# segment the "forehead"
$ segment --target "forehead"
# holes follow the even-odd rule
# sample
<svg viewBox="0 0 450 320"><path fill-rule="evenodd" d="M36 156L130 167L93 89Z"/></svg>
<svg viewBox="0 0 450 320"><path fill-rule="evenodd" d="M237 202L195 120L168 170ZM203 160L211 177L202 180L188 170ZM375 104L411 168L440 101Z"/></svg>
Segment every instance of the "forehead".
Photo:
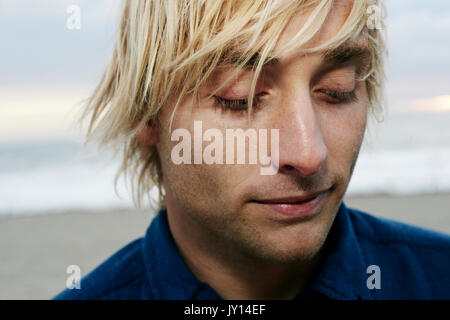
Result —
<svg viewBox="0 0 450 320"><path fill-rule="evenodd" d="M328 41L332 41L348 18L353 8L353 0L333 0L327 16L321 21L312 23L318 23L317 30L310 39L299 46L295 44L292 47L292 41L302 29L306 29L311 27L310 22L306 26L307 21L311 14L316 8L307 6L293 16L279 35L275 45L270 51L264 62L264 66L273 65L278 65L281 63L288 63L299 57L309 55L304 49L313 49L319 47ZM338 64L357 58L362 61L367 61L371 54L367 33L362 32L352 35L350 34L348 39L337 46L331 48L325 47L317 53L323 56L325 63ZM237 50L230 55L229 60L233 64L238 65L245 57L244 51ZM258 52L250 58L246 64L247 67L255 67L261 57L261 52ZM286 44L290 44L290 48L294 47L295 50L286 52L285 48ZM305 38L303 32L301 38ZM304 39L295 39L302 41ZM242 46L243 49L247 43Z"/></svg>
<svg viewBox="0 0 450 320"><path fill-rule="evenodd" d="M232 65L238 65L241 60L250 59L245 65L248 67L254 67L258 63L260 56L264 58L264 65L275 64L282 62L287 62L302 55L307 55L308 53L322 51L321 54L325 54L336 49L336 45L347 48L351 47L355 47L364 51L369 51L367 35L364 31L357 34L355 18L361 19L360 12L361 8L356 8L355 14L352 11L354 4L353 0L332 0L328 2L324 1L320 2L306 1L290 19L281 31L269 34L277 38L274 45L270 45L270 49L266 51L263 45L258 51L252 51L250 55L246 55L250 47L249 41L245 40L227 52L224 61L231 62ZM340 32L342 27L349 17L352 14L351 28L346 28L345 35ZM317 12L322 12L326 13L318 16ZM343 37L348 39L342 43ZM337 50L340 54L344 50ZM265 50L267 55L262 54ZM337 39L341 39L338 44ZM320 50L316 49L322 46ZM354 34L347 32L355 32Z"/></svg>
<svg viewBox="0 0 450 320"><path fill-rule="evenodd" d="M317 47L329 40L335 37L335 36L347 19L353 7L353 0L334 0L332 4L331 8L327 16L321 25L320 29L315 33L313 37L302 46L304 49ZM279 51L278 49L282 47L290 41L302 28L306 28L305 24L313 10L316 8L310 7L295 14L289 22L281 34L274 48L275 52Z"/></svg>

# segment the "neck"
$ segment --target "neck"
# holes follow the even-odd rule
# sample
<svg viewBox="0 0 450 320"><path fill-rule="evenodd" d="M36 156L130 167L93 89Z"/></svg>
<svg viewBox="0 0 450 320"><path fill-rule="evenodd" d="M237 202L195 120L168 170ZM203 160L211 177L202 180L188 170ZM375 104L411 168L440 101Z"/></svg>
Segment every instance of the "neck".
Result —
<svg viewBox="0 0 450 320"><path fill-rule="evenodd" d="M195 276L201 281L207 283L224 299L253 300L276 299L291 299L303 288L310 277L319 259L320 254L308 261L280 262L266 261L243 252L231 244L227 244L219 241L214 241L209 237L203 237L203 232L197 232L198 228L193 221L188 222L184 219L177 219L177 214L168 214L169 226L176 244L186 263Z"/></svg>

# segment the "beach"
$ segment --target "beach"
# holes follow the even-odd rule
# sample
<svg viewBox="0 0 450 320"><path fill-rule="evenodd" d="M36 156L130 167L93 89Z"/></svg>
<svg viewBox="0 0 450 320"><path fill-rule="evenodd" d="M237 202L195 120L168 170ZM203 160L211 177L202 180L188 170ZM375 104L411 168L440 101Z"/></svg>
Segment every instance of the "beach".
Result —
<svg viewBox="0 0 450 320"><path fill-rule="evenodd" d="M0 278L1 282L0 299L50 299L65 288L68 275L66 271L69 265L79 265L82 277L119 249L134 239L143 236L153 216L150 212L134 210L117 210L113 211L54 212L45 214L0 217ZM389 196L385 195L356 197L349 197L344 199L347 206L362 210L374 215L412 224L450 234L450 194L429 195Z"/></svg>

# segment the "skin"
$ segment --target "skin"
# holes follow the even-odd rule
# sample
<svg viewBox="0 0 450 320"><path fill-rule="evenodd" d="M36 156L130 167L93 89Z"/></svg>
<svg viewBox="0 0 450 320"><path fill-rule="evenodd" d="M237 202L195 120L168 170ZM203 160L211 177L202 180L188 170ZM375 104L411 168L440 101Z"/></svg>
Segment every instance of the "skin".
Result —
<svg viewBox="0 0 450 320"><path fill-rule="evenodd" d="M214 98L206 99L207 95L228 75L229 70L218 70L201 90L198 103L186 97L175 114L172 129L185 128L193 133L193 120L202 120L203 132L210 128L220 129L225 137L225 128L260 129L278 128L280 136L278 174L262 177L259 165L209 165L205 164L175 165L170 158L171 150L178 142L169 140L168 128L173 106L169 105L161 111L161 127L157 129L148 127L137 136L140 141L148 145L156 145L161 160L169 224L174 239L188 266L199 280L206 282L224 299L290 299L305 285L326 251L326 239L351 177L365 132L368 102L365 83L354 81L355 67L351 65L339 66L323 72L323 54L305 55L295 51L280 57L279 62L266 70L256 89L261 95L260 106L254 111L250 125L245 112L225 110L216 104ZM326 189L330 189L313 216L307 219L288 219L253 201L299 195ZM309 45L314 46L332 37L345 20L351 7L350 1L337 1L322 28ZM246 71L216 95L227 99L245 99L249 93L252 73ZM321 89L343 91L355 90L357 101L334 104ZM301 13L290 21L276 46L284 45L299 29L305 20Z"/></svg>

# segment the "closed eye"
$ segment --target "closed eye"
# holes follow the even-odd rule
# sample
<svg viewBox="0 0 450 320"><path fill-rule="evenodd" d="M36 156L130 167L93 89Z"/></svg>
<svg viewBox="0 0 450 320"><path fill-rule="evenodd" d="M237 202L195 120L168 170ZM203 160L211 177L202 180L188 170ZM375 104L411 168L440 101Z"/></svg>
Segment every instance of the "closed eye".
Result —
<svg viewBox="0 0 450 320"><path fill-rule="evenodd" d="M240 111L247 110L248 108L248 100L247 98L241 99L226 99L222 97L217 96L213 96L216 104L224 109L228 109L234 111ZM260 99L263 94L258 94L253 97L253 107L258 106L259 102L260 104Z"/></svg>
<svg viewBox="0 0 450 320"><path fill-rule="evenodd" d="M351 91L345 92L330 90L322 89L316 90L316 92L318 92L320 97L328 103L333 104L339 104L356 102L358 100L355 91L355 89Z"/></svg>

